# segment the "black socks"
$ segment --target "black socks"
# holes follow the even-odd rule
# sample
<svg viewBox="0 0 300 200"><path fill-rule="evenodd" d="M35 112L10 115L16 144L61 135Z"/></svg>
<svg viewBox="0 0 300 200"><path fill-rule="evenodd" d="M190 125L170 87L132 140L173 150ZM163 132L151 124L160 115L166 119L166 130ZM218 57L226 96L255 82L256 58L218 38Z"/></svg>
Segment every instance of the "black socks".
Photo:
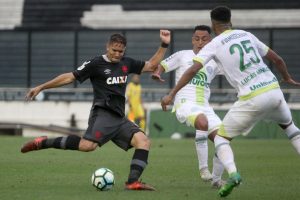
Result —
<svg viewBox="0 0 300 200"><path fill-rule="evenodd" d="M61 149L78 150L81 137L80 137L76 135L70 135L66 137L48 138L48 139L43 141L42 144L42 149L51 148Z"/></svg>
<svg viewBox="0 0 300 200"><path fill-rule="evenodd" d="M130 167L130 173L128 179L128 183L132 183L138 180L146 166L147 166L147 163L149 151L148 150L140 149L136 149L133 156Z"/></svg>

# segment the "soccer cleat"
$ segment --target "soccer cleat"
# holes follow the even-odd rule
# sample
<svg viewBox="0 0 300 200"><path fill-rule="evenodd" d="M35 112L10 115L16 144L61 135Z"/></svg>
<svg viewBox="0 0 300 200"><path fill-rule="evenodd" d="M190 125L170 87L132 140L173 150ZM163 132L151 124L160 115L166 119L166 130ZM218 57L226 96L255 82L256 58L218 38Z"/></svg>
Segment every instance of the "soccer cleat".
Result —
<svg viewBox="0 0 300 200"><path fill-rule="evenodd" d="M220 189L222 186L226 184L226 181L222 180L218 180L216 181L212 181L211 184L212 188L215 189Z"/></svg>
<svg viewBox="0 0 300 200"><path fill-rule="evenodd" d="M206 182L211 181L213 177L212 176L212 175L208 169L207 167L205 168L200 169L200 175L202 180Z"/></svg>
<svg viewBox="0 0 300 200"><path fill-rule="evenodd" d="M42 141L46 140L47 138L47 136L40 136L42 137L38 137L31 141L30 141L23 145L22 149L21 147L21 152L24 153L26 153L30 151L39 150L41 149Z"/></svg>
<svg viewBox="0 0 300 200"><path fill-rule="evenodd" d="M234 187L236 187L240 184L242 180L240 174L237 172L233 172L235 173L231 173L225 185L222 186L218 193L219 193L220 197L225 197L229 195L232 191Z"/></svg>
<svg viewBox="0 0 300 200"><path fill-rule="evenodd" d="M142 190L155 191L155 188L154 187L149 185L145 183L143 183L139 181L136 181L132 183L125 183L125 189L128 190Z"/></svg>

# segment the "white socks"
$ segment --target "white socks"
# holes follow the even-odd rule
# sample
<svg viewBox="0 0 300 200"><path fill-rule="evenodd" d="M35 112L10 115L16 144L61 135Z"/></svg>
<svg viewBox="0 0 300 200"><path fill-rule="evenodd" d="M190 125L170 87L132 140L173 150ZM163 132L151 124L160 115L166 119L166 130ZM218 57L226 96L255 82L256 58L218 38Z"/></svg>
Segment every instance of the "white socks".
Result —
<svg viewBox="0 0 300 200"><path fill-rule="evenodd" d="M293 121L291 125L290 125L285 129L284 130L288 137L291 141L292 144L298 153L299 155L300 153L300 131L298 127L296 126L295 125Z"/></svg>
<svg viewBox="0 0 300 200"><path fill-rule="evenodd" d="M234 156L228 140L218 135L216 135L214 140L216 151L218 157L229 174L234 173L232 172L237 172L236 166L234 160Z"/></svg>
<svg viewBox="0 0 300 200"><path fill-rule="evenodd" d="M294 123L293 123L290 125L285 129L284 130L291 142L294 147L298 153L299 155L300 153L300 132L299 128L294 125Z"/></svg>
<svg viewBox="0 0 300 200"><path fill-rule="evenodd" d="M207 135L208 135L207 131L196 130L195 141L196 150L199 163L199 169L207 168L208 166L208 152Z"/></svg>
<svg viewBox="0 0 300 200"><path fill-rule="evenodd" d="M212 174L213 178L212 182L216 182L221 180L224 169L224 167L220 160L219 159L216 155L214 155L213 160L213 167Z"/></svg>

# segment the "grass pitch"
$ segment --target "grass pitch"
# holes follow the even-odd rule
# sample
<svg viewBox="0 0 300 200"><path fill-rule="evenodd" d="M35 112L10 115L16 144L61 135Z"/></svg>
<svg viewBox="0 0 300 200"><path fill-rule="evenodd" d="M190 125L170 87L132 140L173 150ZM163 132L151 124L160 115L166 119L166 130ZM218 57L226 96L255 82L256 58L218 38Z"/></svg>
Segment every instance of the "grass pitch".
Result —
<svg viewBox="0 0 300 200"><path fill-rule="evenodd" d="M164 139L153 139L148 165L142 177L143 181L153 185L158 189L154 192L140 191L124 191L124 184L128 175L130 161L133 151L125 152L111 143L93 152L88 153L50 149L24 154L20 153L20 147L28 138L2 136L0 148L0 200L31 200L35 199L42 200L90 200L94 199L127 200L177 200L188 199L207 200L220 199L217 194L217 190L211 188L209 183L203 183L200 178L193 139L176 140ZM269 200L300 199L300 159L288 140L247 140L237 139L232 142L232 146L235 153L235 159L244 183L237 188L225 199L240 200ZM91 176L94 170L101 167L107 167L115 173L116 184L112 190L104 192L98 191L91 185ZM210 142L210 159L213 154L213 147ZM227 174L224 174L223 178L227 179Z"/></svg>

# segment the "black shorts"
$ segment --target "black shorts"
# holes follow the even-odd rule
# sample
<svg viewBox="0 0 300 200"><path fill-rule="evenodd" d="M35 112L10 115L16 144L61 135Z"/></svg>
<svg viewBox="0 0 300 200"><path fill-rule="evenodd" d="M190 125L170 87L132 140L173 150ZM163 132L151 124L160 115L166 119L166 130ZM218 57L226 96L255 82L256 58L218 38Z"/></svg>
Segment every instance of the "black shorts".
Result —
<svg viewBox="0 0 300 200"><path fill-rule="evenodd" d="M88 124L88 128L83 138L97 143L100 147L110 140L114 143L121 148L126 151L131 148L131 141L134 134L138 132L143 132L137 125L126 118L118 115L112 111L106 109L101 107L96 106L92 108L89 118Z"/></svg>

